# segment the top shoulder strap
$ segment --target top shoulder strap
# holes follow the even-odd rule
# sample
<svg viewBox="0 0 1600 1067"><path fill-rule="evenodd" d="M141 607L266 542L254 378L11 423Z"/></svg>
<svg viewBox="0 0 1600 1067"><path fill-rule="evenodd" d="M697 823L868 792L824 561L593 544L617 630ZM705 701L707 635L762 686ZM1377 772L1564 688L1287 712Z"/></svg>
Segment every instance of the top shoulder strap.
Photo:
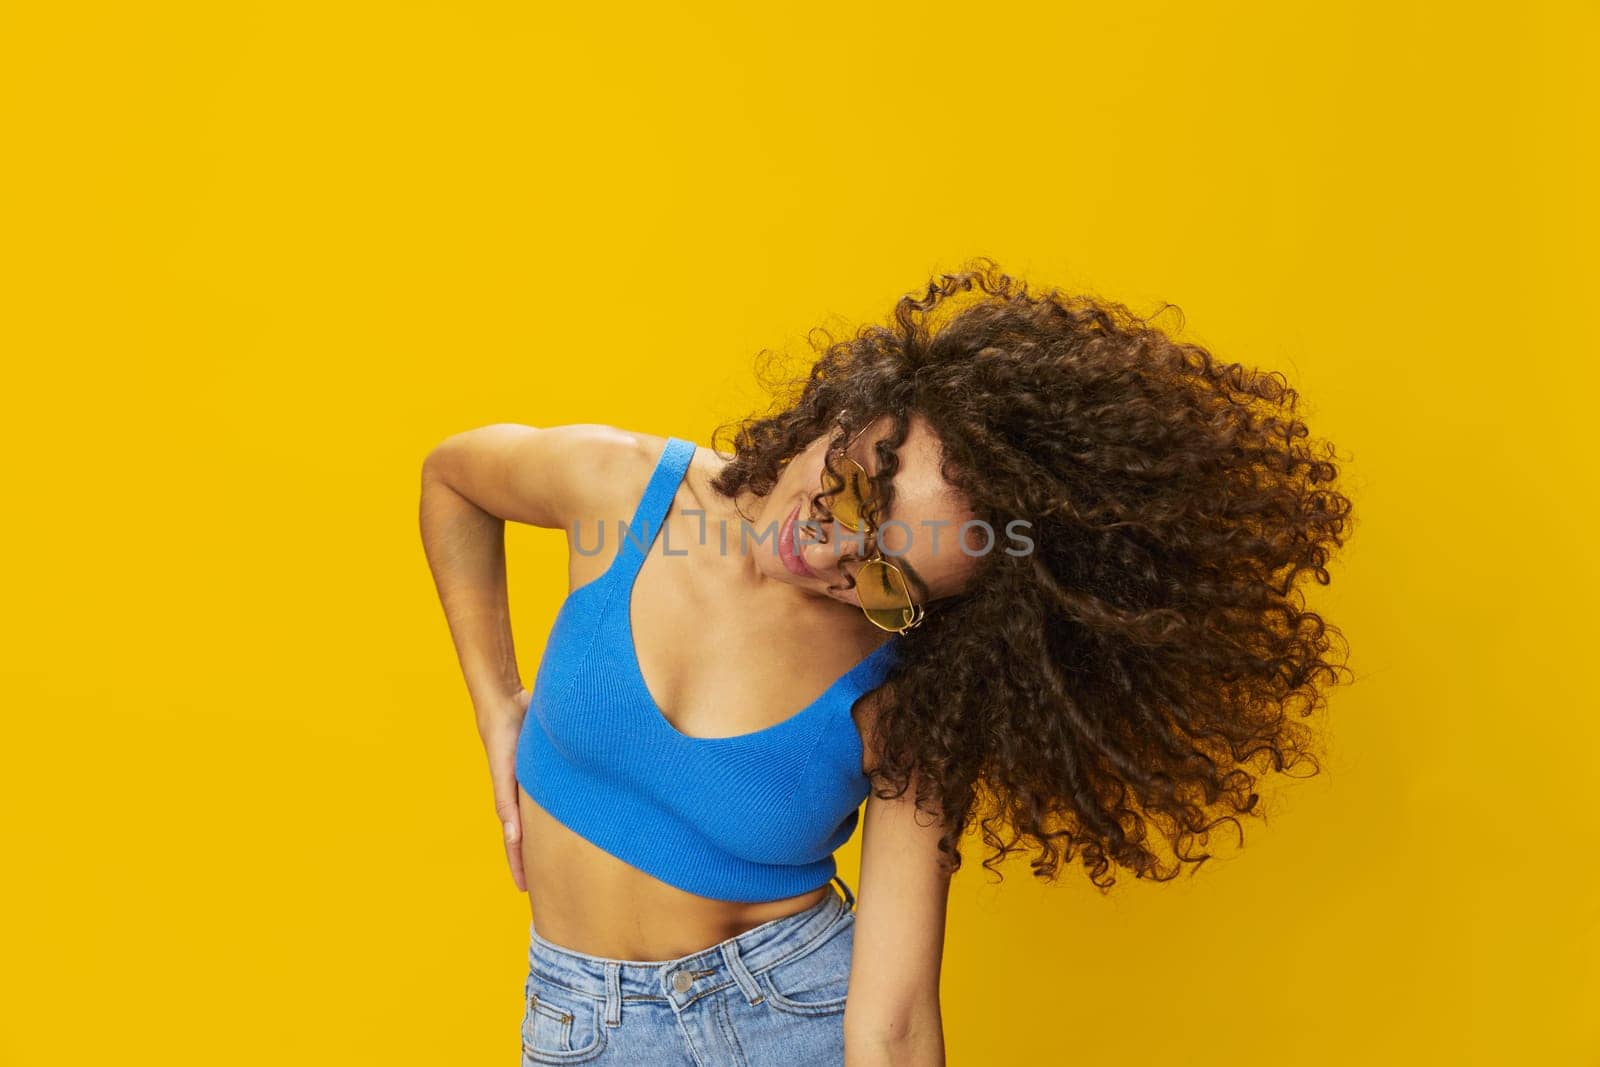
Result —
<svg viewBox="0 0 1600 1067"><path fill-rule="evenodd" d="M888 675L901 660L901 635L891 634L888 638L841 677L836 684L842 689L844 696L843 705L849 707L859 698L882 684Z"/></svg>
<svg viewBox="0 0 1600 1067"><path fill-rule="evenodd" d="M617 560L631 570L637 570L654 542L696 450L696 445L690 440L668 436L667 442L648 481L641 499L626 529L619 531L621 537Z"/></svg>

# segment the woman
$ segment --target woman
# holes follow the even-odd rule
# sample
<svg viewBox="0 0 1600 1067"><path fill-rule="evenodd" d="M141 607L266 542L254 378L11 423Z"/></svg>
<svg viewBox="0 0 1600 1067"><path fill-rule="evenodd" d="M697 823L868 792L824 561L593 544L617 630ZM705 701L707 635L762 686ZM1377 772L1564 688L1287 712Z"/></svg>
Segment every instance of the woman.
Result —
<svg viewBox="0 0 1600 1067"><path fill-rule="evenodd" d="M531 897L530 958L522 1032L524 1063L785 1064L943 1063L938 989L949 876L962 864L957 840L974 828L991 851L985 866L1028 848L1037 877L1052 879L1077 850L1089 879L1104 890L1114 866L1162 881L1207 857L1192 848L1214 824L1254 810L1256 777L1311 757L1313 735L1284 711L1314 711L1342 669L1327 658L1336 630L1294 599L1302 574L1327 583L1326 560L1344 537L1350 502L1333 489L1332 449L1312 442L1281 377L1219 362L1116 305L1050 291L1036 296L983 259L899 303L892 328L872 327L828 348L777 413L740 424L729 456L681 440L598 425L481 427L441 442L423 466L423 541L478 717L514 879ZM530 692L520 681L509 630L502 534L507 519L569 532L569 585ZM865 799L858 891L838 877L832 852L851 835ZM982 298L932 324L975 286Z"/></svg>

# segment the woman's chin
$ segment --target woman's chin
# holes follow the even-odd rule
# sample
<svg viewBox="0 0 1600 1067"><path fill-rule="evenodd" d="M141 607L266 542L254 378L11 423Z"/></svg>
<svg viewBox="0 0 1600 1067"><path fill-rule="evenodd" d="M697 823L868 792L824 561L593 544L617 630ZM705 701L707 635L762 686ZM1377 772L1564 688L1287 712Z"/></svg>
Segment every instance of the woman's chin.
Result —
<svg viewBox="0 0 1600 1067"><path fill-rule="evenodd" d="M811 580L793 572L779 559L773 561L765 570L766 576L775 580L801 588L808 588Z"/></svg>

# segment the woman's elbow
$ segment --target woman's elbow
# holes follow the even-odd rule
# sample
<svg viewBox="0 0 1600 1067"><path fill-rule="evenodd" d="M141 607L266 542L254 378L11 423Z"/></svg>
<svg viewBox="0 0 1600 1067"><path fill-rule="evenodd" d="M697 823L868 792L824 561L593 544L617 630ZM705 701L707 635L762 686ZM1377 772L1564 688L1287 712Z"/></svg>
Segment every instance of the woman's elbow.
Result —
<svg viewBox="0 0 1600 1067"><path fill-rule="evenodd" d="M888 1014L878 1013L853 1018L847 1008L845 1023L845 1067L941 1067L945 1064L942 1020L937 1004Z"/></svg>

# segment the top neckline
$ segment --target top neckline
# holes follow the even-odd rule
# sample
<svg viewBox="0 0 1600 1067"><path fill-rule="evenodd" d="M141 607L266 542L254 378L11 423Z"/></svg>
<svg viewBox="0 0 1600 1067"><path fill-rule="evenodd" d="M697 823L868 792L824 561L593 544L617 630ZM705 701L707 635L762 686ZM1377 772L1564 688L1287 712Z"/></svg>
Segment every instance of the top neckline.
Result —
<svg viewBox="0 0 1600 1067"><path fill-rule="evenodd" d="M676 727L651 693L638 657L632 617L632 595L640 572L662 530L697 448L692 441L671 436L655 468L659 474L673 457L674 441L680 441L687 446L670 475L662 476L664 502L654 515L644 514L648 539L621 582L608 599L620 602L624 650L632 678L652 718L661 729L688 744L713 746L752 741L774 735L785 729L793 729L817 710L832 704L840 689L863 675L893 650L900 635L892 635L833 681L814 699L789 715L768 726L738 734L711 737L688 734ZM651 502L650 488L655 485L657 476L653 476L638 510ZM619 547L619 558L633 542L625 539Z"/></svg>

